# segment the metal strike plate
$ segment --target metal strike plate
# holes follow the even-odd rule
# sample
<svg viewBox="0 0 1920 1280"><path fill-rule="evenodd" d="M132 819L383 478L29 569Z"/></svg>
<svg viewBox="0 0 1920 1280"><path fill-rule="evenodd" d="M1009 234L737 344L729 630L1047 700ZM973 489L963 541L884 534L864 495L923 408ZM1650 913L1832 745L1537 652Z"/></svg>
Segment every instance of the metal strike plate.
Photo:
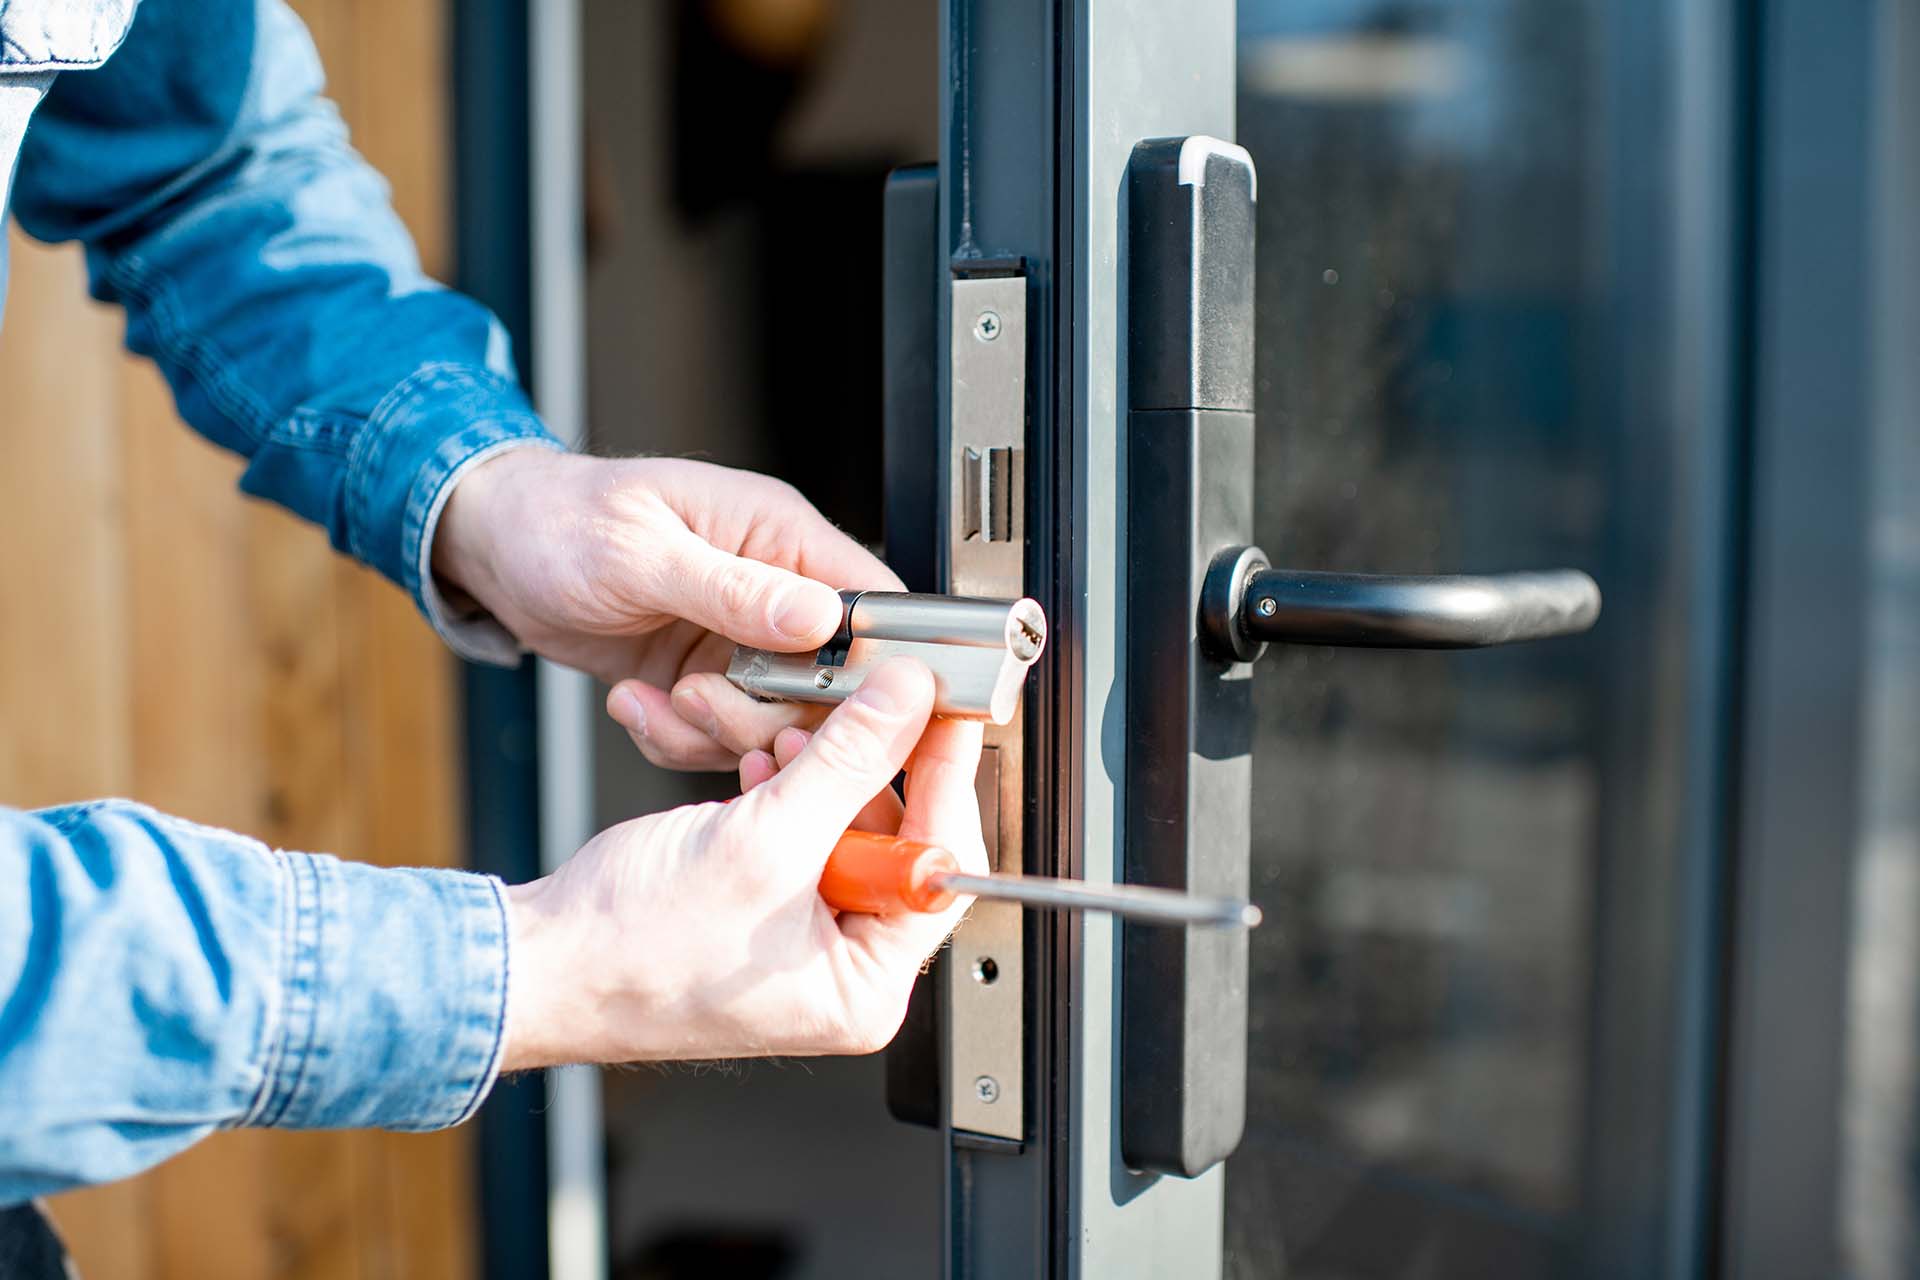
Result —
<svg viewBox="0 0 1920 1280"><path fill-rule="evenodd" d="M848 594L840 636L813 654L792 654L737 647L728 666L727 678L751 695L770 700L836 704L855 693L871 670L891 657L906 656L921 660L934 675L936 714L1006 724L1013 718L1027 669L1045 647L1046 621L1039 604L1029 599L1001 600L903 593L866 592Z"/></svg>
<svg viewBox="0 0 1920 1280"><path fill-rule="evenodd" d="M1024 593L1027 330L1027 278L1013 263L995 267L972 264L952 279L950 325L950 401L947 590L961 596L1020 597ZM947 1120L954 1131L1016 1141L1025 1137L1024 919L1018 904L979 901L957 931L941 968L947 1030ZM1016 703L1011 720L988 728L979 782L989 855L996 870L1023 870L1022 804L1024 716Z"/></svg>

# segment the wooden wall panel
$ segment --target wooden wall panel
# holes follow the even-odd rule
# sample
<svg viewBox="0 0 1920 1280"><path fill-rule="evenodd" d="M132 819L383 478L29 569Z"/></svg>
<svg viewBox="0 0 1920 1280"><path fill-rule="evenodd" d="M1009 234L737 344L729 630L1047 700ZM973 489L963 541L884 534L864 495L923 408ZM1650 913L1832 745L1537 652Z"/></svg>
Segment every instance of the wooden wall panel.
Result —
<svg viewBox="0 0 1920 1280"><path fill-rule="evenodd" d="M4 462L0 462L0 610L0 803L28 793L47 804L125 790L130 784L131 749L120 717L127 702L128 658L123 590L125 531L121 460L123 450L113 316L87 302L80 262L75 254L14 253L9 322L0 332L0 429L4 429Z"/></svg>
<svg viewBox="0 0 1920 1280"><path fill-rule="evenodd" d="M6 325L0 332L0 386L7 389L0 415L0 549L0 803L17 806L66 802L132 792L130 613L125 596L125 524L117 319L87 300L78 253L31 250L15 239ZM61 1220L76 1237L85 1236L97 1275L146 1280L154 1274L148 1250L148 1184L141 1179L64 1197Z"/></svg>
<svg viewBox="0 0 1920 1280"><path fill-rule="evenodd" d="M266 809L260 645L247 597L247 510L233 497L237 464L176 424L166 389L152 368L129 364L123 374L128 527L127 592L131 606L133 795L170 813L251 834L261 834ZM207 1206L219 1206L232 1222L270 1223L271 1206L263 1179L267 1139L258 1134L220 1135L181 1156L152 1178L150 1220L159 1277L268 1275L271 1271L271 1238L264 1229L212 1231Z"/></svg>
<svg viewBox="0 0 1920 1280"><path fill-rule="evenodd" d="M8 324L0 336L0 386L6 386L0 502L0 803L23 806L125 793L193 818L250 832L273 844L395 865L459 865L456 670L406 598L375 576L334 557L318 530L236 494L237 463L179 425L158 376L119 353L119 316L86 301L78 254L15 240ZM222 1133L146 1176L60 1197L52 1204L88 1280L218 1280L222 1277L356 1278L459 1277L477 1274L469 1134ZM295 0L328 66L329 84L363 152L383 169L431 271L449 262L445 0Z"/></svg>

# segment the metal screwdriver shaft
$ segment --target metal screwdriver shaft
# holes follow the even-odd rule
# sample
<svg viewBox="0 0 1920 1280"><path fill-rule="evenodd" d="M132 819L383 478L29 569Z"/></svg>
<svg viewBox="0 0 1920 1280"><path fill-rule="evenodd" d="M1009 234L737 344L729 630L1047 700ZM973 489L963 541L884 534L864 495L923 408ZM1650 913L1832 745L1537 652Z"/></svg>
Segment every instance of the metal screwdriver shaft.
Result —
<svg viewBox="0 0 1920 1280"><path fill-rule="evenodd" d="M819 888L824 901L838 910L882 915L900 911L935 912L946 909L957 895L969 894L1043 908L1102 911L1145 922L1173 926L1251 928L1261 923L1260 909L1243 900L1196 896L1165 888L1135 885L1097 885L1071 879L963 872L956 857L944 847L881 833L849 831L839 840L823 870Z"/></svg>
<svg viewBox="0 0 1920 1280"><path fill-rule="evenodd" d="M1256 928L1262 921L1260 908L1242 900L1202 897L1162 888L1134 885L1097 885L1070 879L955 873L936 874L932 882L952 892L1017 902L1036 907L1102 911L1137 920L1158 924Z"/></svg>

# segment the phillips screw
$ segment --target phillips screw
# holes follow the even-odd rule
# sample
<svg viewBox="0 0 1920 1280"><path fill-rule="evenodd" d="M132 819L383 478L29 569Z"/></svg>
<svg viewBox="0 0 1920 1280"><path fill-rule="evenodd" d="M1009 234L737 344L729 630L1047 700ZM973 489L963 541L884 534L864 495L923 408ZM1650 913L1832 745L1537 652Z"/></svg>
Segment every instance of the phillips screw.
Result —
<svg viewBox="0 0 1920 1280"><path fill-rule="evenodd" d="M998 1083L993 1077L986 1075L978 1076L974 1083L974 1088L977 1099L982 1103L991 1104L997 1101L1000 1091Z"/></svg>
<svg viewBox="0 0 1920 1280"><path fill-rule="evenodd" d="M996 312L989 310L983 312L977 317L974 327L974 333L980 340L990 342L996 340L1002 330L1002 321Z"/></svg>

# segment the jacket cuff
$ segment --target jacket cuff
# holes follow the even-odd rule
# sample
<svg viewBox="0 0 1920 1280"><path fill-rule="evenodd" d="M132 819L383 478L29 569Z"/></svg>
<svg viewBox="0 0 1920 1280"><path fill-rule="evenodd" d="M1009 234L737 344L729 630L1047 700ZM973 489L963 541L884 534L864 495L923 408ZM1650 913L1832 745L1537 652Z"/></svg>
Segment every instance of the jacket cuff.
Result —
<svg viewBox="0 0 1920 1280"><path fill-rule="evenodd" d="M521 389L510 379L476 366L437 364L422 367L382 398L357 436L348 462L345 489L347 539L349 552L401 585L427 611L424 584L430 582L431 522L443 508L454 477L478 455L510 441L537 441L560 447L535 414Z"/></svg>
<svg viewBox="0 0 1920 1280"><path fill-rule="evenodd" d="M461 1123L475 1111L497 1078L504 1026L508 955L503 889L498 880L461 871L383 868L341 861L330 856L277 852L291 886L285 900L279 1007L268 1042L261 1090L244 1125L295 1128L372 1127L419 1132Z"/></svg>

